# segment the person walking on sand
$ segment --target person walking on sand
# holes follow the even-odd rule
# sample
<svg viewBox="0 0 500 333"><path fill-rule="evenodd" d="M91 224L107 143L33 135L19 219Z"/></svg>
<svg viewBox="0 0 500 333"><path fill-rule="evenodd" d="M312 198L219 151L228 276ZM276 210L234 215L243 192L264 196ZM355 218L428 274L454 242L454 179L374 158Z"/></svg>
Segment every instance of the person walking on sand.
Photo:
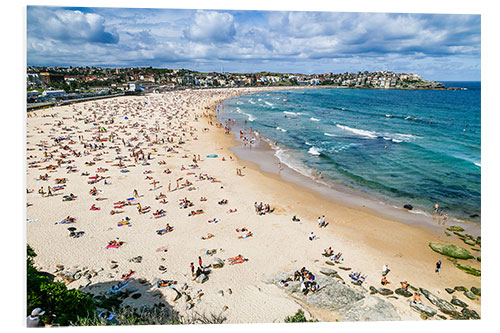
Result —
<svg viewBox="0 0 500 333"><path fill-rule="evenodd" d="M133 195L136 199L137 198L139 197L138 191L135 189L134 188Z"/></svg>
<svg viewBox="0 0 500 333"><path fill-rule="evenodd" d="M171 181L169 181L168 188L168 192L172 191L171 190Z"/></svg>
<svg viewBox="0 0 500 333"><path fill-rule="evenodd" d="M440 274L441 266L442 263L441 260L438 260L436 263L436 267L435 272L438 274Z"/></svg>
<svg viewBox="0 0 500 333"><path fill-rule="evenodd" d="M202 260L201 256L199 256L198 259L199 263L199 267L203 269Z"/></svg>
<svg viewBox="0 0 500 333"><path fill-rule="evenodd" d="M190 265L192 276L194 276L195 268L194 269L194 264L193 261Z"/></svg>
<svg viewBox="0 0 500 333"><path fill-rule="evenodd" d="M49 187L48 185L48 191L47 196L53 196L51 189L50 185Z"/></svg>

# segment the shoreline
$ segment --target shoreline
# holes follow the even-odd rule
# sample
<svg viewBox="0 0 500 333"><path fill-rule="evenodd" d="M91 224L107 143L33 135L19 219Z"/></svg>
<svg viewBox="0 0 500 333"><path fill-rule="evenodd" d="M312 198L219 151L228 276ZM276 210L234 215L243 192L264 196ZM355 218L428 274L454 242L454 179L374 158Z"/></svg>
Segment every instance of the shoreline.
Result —
<svg viewBox="0 0 500 333"><path fill-rule="evenodd" d="M450 218L446 221L441 221L440 217L428 212L416 209L411 211L398 207L373 193L369 193L340 184L324 183L303 174L289 167L276 156L275 151L271 146L270 140L259 133L259 137L252 149L243 145L243 141L239 139L237 133L242 127L238 125L231 127L231 134L234 139L230 149L242 160L255 163L260 171L278 176L277 165L281 162L282 170L280 177L283 181L291 182L301 187L312 189L324 198L358 209L366 209L378 216L402 222L411 225L422 226L437 233L442 232L450 225L458 225L474 236L481 236L481 223L455 218ZM240 94L236 96L232 96L213 106L213 114L218 122L219 113L218 109L228 100L245 94Z"/></svg>
<svg viewBox="0 0 500 333"><path fill-rule="evenodd" d="M83 159L74 159L75 166L82 169L78 174L69 174L64 170L56 170L49 175L69 178L68 188L79 197L75 203L61 203L61 197L41 197L36 194L28 194L27 217L39 220L27 224L27 240L37 253L36 264L44 270L52 273L56 264L104 269L84 291L99 293L98 285L109 286L118 275L130 268L137 271L136 276L150 281L151 285L161 276L191 285L189 290L203 289L205 296L195 307L196 311L219 309L226 305L229 323L258 323L280 321L301 307L277 288L264 284L262 280L281 271L293 271L305 266L316 273L325 263L320 251L329 246L344 253L345 265L369 275L366 284L379 286L380 267L385 263L390 264L392 287L397 288L400 281L408 280L413 285L424 287L444 297L443 288L458 285L481 287L481 279L466 274L445 261L442 275L433 274L433 266L436 260L443 257L428 248L428 241L443 241L463 246L456 237L439 236L422 227L411 226L328 200L315 192L261 171L257 165L240 159L230 148L234 145L234 138L210 121L207 110L240 92L213 90L204 98L196 91L179 92L137 97L119 97L115 101L83 103L74 107L57 107L41 113L56 114L58 119L78 128L85 137L93 134L92 125L74 121L70 116L95 105L100 116L107 114L104 105L116 105L121 118L115 115L116 125L127 126L123 133L128 139L137 128L123 118L125 105L160 105L143 115L127 113L133 120L148 126L160 119L158 124L171 121L184 129L168 125L167 130L186 134L186 142L175 149L178 153L168 153L163 145L144 146L144 150L151 151L153 159L147 167L162 186L159 191L165 192L169 180L188 176L198 189L193 192L182 190L168 192L167 217L157 220L150 216L137 214L134 207L125 209L133 224L131 229L116 228L116 222L126 215L109 216L110 203L131 195L132 189L138 188L143 205L151 204L153 210L164 207L155 202L155 192L145 180L144 167L139 164L125 174L103 161L114 158L112 149L99 158L100 150ZM241 254L250 259L246 263L215 270L205 284L196 284L185 277L189 272L189 262L201 255L206 262L212 258L203 253L210 248L218 249L217 257L226 258ZM109 168L111 185L96 184L110 200L97 202L103 212L91 212L88 208L94 201L87 192L91 187L79 173L88 169L92 174L97 166ZM59 130L52 119L35 116L27 120L28 148L36 148L35 143L46 140L51 128ZM216 177L221 183L199 182L180 168L191 162L181 157L187 155L200 154L200 172ZM87 233L82 239L69 239L64 227L53 223L68 215L77 216L76 226ZM186 217L187 210L179 210L176 200L187 197L208 213L198 217ZM391 300L403 320L417 320L420 316L409 308L405 299ZM257 216L252 205L254 201L268 203L276 210L271 215ZM160 237L153 232L167 222L175 226L174 234ZM104 250L106 242L118 236L126 242L124 248ZM28 169L27 187L34 188L44 184L33 180L40 173L38 169ZM244 226L255 234L247 240L238 239L234 229ZM316 219L318 215L326 215L329 226L318 230ZM168 291L157 290L174 306L183 311L183 302L171 302ZM157 300L147 299L146 294L138 300L128 300L128 304L138 305ZM473 302L457 294L473 308L480 313L481 303L479 299ZM157 117L162 113L173 115L177 110L182 115L182 119ZM171 176L163 174L165 167L156 162L164 159L172 172ZM129 259L138 255L144 256L142 264L130 264ZM217 237L206 241L199 238L208 232L213 232ZM223 198L229 199L229 207L222 207L215 202ZM173 110L159 112L162 103L175 106ZM223 221L214 225L207 224L206 219L216 217ZM232 288L232 295L220 296L217 291ZM157 272L160 264L168 266L165 276ZM306 237L313 230L319 239L311 242ZM168 245L168 252L159 254L154 249ZM96 165L90 167L82 163L96 157ZM293 214L302 218L300 223L289 222ZM237 214L226 214L228 208L238 208ZM243 168L243 176L234 175L237 167ZM318 318L328 322L329 318L317 311ZM111 259L119 264L118 268L109 268ZM199 196L206 196L210 201L200 203ZM219 154L217 159L206 158L207 154ZM348 272L339 271L340 275L348 280ZM79 288L81 283L77 281L68 287ZM475 267L481 267L479 262L467 262ZM45 133L36 133L39 126ZM261 307L264 301L270 307Z"/></svg>

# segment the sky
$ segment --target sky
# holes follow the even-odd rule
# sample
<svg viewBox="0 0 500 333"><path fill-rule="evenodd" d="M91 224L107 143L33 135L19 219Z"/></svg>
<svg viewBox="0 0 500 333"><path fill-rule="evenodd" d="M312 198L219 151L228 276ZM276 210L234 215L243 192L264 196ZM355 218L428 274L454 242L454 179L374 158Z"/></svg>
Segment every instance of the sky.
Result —
<svg viewBox="0 0 500 333"><path fill-rule="evenodd" d="M27 64L31 66L89 66L124 67L151 66L157 68L184 68L204 72L221 71L246 73L264 71L298 73L335 73L384 70L418 74L429 80L452 81L479 81L481 77L481 16L470 14L441 14L287 11L165 9L127 8L27 6Z"/></svg>

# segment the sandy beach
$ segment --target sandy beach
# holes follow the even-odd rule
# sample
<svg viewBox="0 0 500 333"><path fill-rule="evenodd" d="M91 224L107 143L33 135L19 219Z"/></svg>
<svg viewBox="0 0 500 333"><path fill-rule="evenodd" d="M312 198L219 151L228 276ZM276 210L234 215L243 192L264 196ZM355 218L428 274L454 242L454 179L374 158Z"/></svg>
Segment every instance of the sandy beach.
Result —
<svg viewBox="0 0 500 333"><path fill-rule="evenodd" d="M397 289L402 281L425 289L448 302L455 296L481 315L481 298L469 299L461 292L447 293L445 289L460 286L481 288L481 278L463 272L444 256L431 250L428 242L450 243L466 248L477 257L481 254L452 234L447 237L444 226L438 231L389 219L368 208L356 207L325 197L310 189L282 180L278 175L262 171L256 164L239 159L230 148L240 144L215 121L214 107L226 98L258 90L240 89L187 90L141 96L128 96L64 106L30 112L27 119L27 242L37 253L35 263L39 269L55 275L64 271L81 270L83 276L90 272L91 279L83 277L69 283L67 288L77 288L97 295L106 292L120 281L123 274L134 271L127 287L140 294L138 298L127 297L123 302L136 307L161 303L182 313L224 313L228 323L265 323L280 322L300 309L320 321L346 320L342 313L318 308L291 296L271 281L277 274L290 274L305 267L318 277L323 267L335 269L346 286L369 296L369 286ZM400 320L421 320L421 315L408 306L411 298L375 296L393 305ZM208 280L202 284L193 280L190 264L199 267L199 256L204 268L214 263L214 257L225 261L222 268L209 268ZM344 258L340 264L328 265L322 253L329 246ZM351 284L349 274L353 272L360 272L367 277L362 286ZM272 212L261 215L256 214L254 202L271 205ZM389 285L381 286L381 271L384 264L390 266ZM481 270L481 263L474 258L458 262ZM174 288L157 288L158 280L175 281ZM329 225L318 228L317 218L324 215ZM124 242L119 248L105 248L113 240ZM442 260L441 273L435 273L435 263ZM171 232L157 233L168 225L174 228ZM440 312L433 320L451 318ZM76 228L76 237L70 237L69 227ZM422 296L423 305L432 306L428 299ZM181 206L183 198L193 205ZM247 260L230 261L240 255ZM312 231L316 236L315 240L308 240ZM300 218L300 222L291 222L293 216Z"/></svg>

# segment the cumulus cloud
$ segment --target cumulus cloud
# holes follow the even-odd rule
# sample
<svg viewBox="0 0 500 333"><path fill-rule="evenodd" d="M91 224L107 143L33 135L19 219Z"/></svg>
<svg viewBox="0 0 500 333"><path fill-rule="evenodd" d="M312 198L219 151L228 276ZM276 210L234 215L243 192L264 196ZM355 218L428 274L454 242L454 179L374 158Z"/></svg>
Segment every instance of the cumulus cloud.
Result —
<svg viewBox="0 0 500 333"><path fill-rule="evenodd" d="M202 42L228 43L232 41L236 33L236 31L232 15L228 13L223 13L212 11L198 11L195 15L193 21L189 27L184 30L184 35L188 40Z"/></svg>
<svg viewBox="0 0 500 333"><path fill-rule="evenodd" d="M117 33L106 31L104 18L98 14L92 13L84 13L78 10L52 9L41 7L28 7L28 37L33 36L40 38L52 39L67 42L87 42L92 43L115 44L119 42L119 37Z"/></svg>
<svg viewBox="0 0 500 333"><path fill-rule="evenodd" d="M479 15L453 15L310 12L240 11L90 8L85 9L42 7L28 7L28 63L55 65L102 64L119 66L138 65L190 68L205 71L217 70L223 62L226 70L244 71L244 69L299 72L303 70L313 70L317 72L384 69L413 72L436 65L434 72L445 71L446 63L454 63L454 68L474 70L480 75L481 19Z"/></svg>

